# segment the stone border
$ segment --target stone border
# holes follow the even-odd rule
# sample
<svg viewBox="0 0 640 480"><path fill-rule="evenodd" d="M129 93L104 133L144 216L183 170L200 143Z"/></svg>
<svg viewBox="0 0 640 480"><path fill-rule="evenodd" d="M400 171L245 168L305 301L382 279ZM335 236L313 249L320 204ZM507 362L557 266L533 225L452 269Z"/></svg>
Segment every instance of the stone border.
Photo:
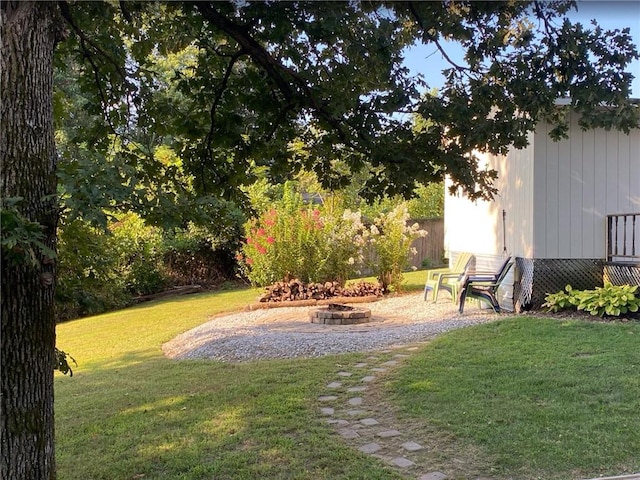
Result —
<svg viewBox="0 0 640 480"><path fill-rule="evenodd" d="M251 311L261 309L266 309L290 307L309 307L325 305L333 303L368 303L375 302L383 298L373 295L368 296L352 297L338 296L319 300L313 299L278 302L259 302L253 303L244 308L245 311Z"/></svg>
<svg viewBox="0 0 640 480"><path fill-rule="evenodd" d="M346 307L350 310L331 310L331 305L327 308L317 308L310 311L309 316L311 323L329 325L350 325L371 322L371 310L366 308Z"/></svg>

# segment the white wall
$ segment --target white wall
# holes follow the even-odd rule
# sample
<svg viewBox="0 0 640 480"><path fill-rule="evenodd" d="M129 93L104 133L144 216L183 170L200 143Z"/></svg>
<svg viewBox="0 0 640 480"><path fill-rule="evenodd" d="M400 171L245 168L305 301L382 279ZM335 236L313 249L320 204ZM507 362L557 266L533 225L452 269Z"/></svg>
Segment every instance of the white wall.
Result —
<svg viewBox="0 0 640 480"><path fill-rule="evenodd" d="M506 156L483 155L483 159L489 167L497 170L499 177L496 182L499 194L491 201L481 201L473 202L462 196L445 195L445 251L450 252L470 251L477 254L502 255L505 245L508 254L519 256L530 257L533 253L533 145L521 150L513 150ZM503 226L503 209L505 213L505 221ZM451 184L447 180L446 187Z"/></svg>
<svg viewBox="0 0 640 480"><path fill-rule="evenodd" d="M483 156L485 163L498 171L499 177L496 183L499 193L493 201L470 202L466 197L445 195L445 252L469 251L478 254L498 255L504 252L502 209L506 212L506 246L508 254L528 258L582 259L605 258L606 214L640 213L640 130L636 129L629 136L621 132L601 129L581 131L575 115L571 118L570 138L556 143L548 135L549 125L540 124L529 147L522 150L513 150L506 156Z"/></svg>
<svg viewBox="0 0 640 480"><path fill-rule="evenodd" d="M548 137L549 125L540 124L536 132L534 153L533 232L533 257L538 258L605 258L606 214L640 212L640 130L636 129L629 136L621 132L601 129L582 131L577 122L577 115L572 115L570 138L556 143Z"/></svg>

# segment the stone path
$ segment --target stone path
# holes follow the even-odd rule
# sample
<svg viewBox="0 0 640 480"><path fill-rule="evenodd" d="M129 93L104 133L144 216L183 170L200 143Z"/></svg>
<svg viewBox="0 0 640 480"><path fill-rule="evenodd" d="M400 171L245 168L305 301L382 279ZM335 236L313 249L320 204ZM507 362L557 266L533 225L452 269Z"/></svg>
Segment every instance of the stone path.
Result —
<svg viewBox="0 0 640 480"><path fill-rule="evenodd" d="M325 386L325 392L318 397L319 411L329 424L333 425L337 434L341 436L345 442L361 452L368 454L399 470L403 475L420 480L444 480L452 477L447 474L429 467L422 453L431 447L428 440L420 437L428 434L424 431L410 432L399 426L394 417L387 411L382 411L375 397L371 394L376 382L384 381L385 377L415 350L419 348L418 344L412 345L399 345L377 352L366 358L365 362L342 366L342 370L336 372L336 378ZM472 477L478 480L489 480L485 477Z"/></svg>
<svg viewBox="0 0 640 480"><path fill-rule="evenodd" d="M424 455L428 450L442 447L437 440L433 442L428 439L429 432L422 430L407 431L407 422L398 421L384 406L380 404L374 393L375 382L385 381L385 377L397 367L425 342L419 344L407 345L395 345L386 350L373 353L362 362L351 365L343 365L333 381L326 384L324 393L318 397L319 413L332 426L345 442L361 452L381 460L390 466L397 469L405 476L419 480L444 480L456 478L468 478L474 480L490 480L488 476L479 475L475 472L470 476L468 468L463 468L464 474L454 466L450 471L444 465L455 463L460 464L466 462L458 458L450 458L440 462L440 470L434 469L429 455ZM590 480L640 480L640 473L627 475L594 478Z"/></svg>

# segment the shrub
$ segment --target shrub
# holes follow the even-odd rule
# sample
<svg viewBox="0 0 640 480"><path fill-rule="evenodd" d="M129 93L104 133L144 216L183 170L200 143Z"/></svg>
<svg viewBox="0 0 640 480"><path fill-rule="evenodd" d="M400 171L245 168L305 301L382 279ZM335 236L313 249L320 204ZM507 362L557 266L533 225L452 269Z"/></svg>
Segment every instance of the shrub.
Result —
<svg viewBox="0 0 640 480"><path fill-rule="evenodd" d="M120 216L118 220L109 227L114 240L114 253L119 262L118 269L125 282L126 290L133 295L144 295L161 291L167 284L167 277L162 264L163 244L162 229L146 225L141 217L133 213Z"/></svg>
<svg viewBox="0 0 640 480"><path fill-rule="evenodd" d="M104 231L90 226L87 222L77 219L67 223L62 222L59 228L56 299L56 319L65 320L98 313L125 306L131 301L131 296L127 293L124 280L119 269L120 261L114 253L114 238Z"/></svg>
<svg viewBox="0 0 640 480"><path fill-rule="evenodd" d="M305 282L315 281L314 273L321 262L320 232L322 228L319 210L313 209L303 209L301 201L286 206L279 211L274 208L268 211L257 219L250 220L246 226L246 241L242 249L242 253L238 259L243 262L246 276L253 284L263 286L277 281L298 278Z"/></svg>
<svg viewBox="0 0 640 480"><path fill-rule="evenodd" d="M233 244L231 239L225 238L227 235L213 234L207 228L189 223L186 229L180 229L164 235L164 241L162 263L171 286L198 284L207 287L219 286L225 282L236 278L236 263L234 255L239 244ZM236 238L241 237L238 231Z"/></svg>
<svg viewBox="0 0 640 480"><path fill-rule="evenodd" d="M581 291L575 290L569 285L565 286L565 291L547 295L543 307L547 307L550 311L555 312L565 309L576 308L577 310L589 312L592 315L605 316L617 316L624 315L630 312L634 313L639 311L640 307L640 297L636 296L638 286L625 285L617 286L607 283L602 287L598 287L594 290L587 290Z"/></svg>
<svg viewBox="0 0 640 480"><path fill-rule="evenodd" d="M369 255L366 256L369 266L377 277L379 283L384 291L388 291L390 287L396 291L400 291L403 278L402 272L406 268L410 254L416 254L415 250L410 251L410 247L413 240L421 236L425 236L427 232L419 229L419 225L415 223L410 226L406 225L409 218L406 203L402 203L388 213L378 216L365 235Z"/></svg>
<svg viewBox="0 0 640 480"><path fill-rule="evenodd" d="M253 284L263 286L279 281L286 281L296 278L306 283L315 282L336 281L342 285L354 274L361 263L363 239L360 234L363 227L359 214L346 211L339 217L324 212L319 208L305 206L300 195L290 193L275 207L255 219L250 220L246 225L246 241L238 258L244 266L244 273Z"/></svg>
<svg viewBox="0 0 640 480"><path fill-rule="evenodd" d="M237 258L241 262L245 275L254 285L265 286L278 281L287 281L295 278L305 283L335 281L341 285L358 274L365 265L375 273L383 290L394 289L399 291L402 278L402 272L407 264L411 242L419 236L427 234L416 224L407 227L408 213L406 203L400 204L389 213L380 215L369 229L363 224L360 212L332 210L325 208L306 206L300 194L295 193L292 186L287 184L281 201L255 219L250 220L245 226L246 240Z"/></svg>
<svg viewBox="0 0 640 480"><path fill-rule="evenodd" d="M326 256L318 274L320 281L336 281L340 286L344 286L346 281L359 273L364 260L363 251L365 240L363 233L365 229L360 212L352 212L347 209L340 215L323 215L324 227L324 240L326 244L324 248Z"/></svg>

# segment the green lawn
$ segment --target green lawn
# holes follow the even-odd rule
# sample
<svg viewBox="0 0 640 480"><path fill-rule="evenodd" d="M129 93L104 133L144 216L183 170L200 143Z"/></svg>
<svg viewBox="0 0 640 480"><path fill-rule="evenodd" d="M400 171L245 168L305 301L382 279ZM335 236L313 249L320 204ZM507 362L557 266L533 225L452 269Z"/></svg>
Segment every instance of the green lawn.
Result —
<svg viewBox="0 0 640 480"><path fill-rule="evenodd" d="M356 355L307 360L267 361L233 365L210 361L170 361L163 357L160 348L162 343L222 312L240 309L255 300L258 290L202 294L155 302L116 312L60 324L57 329L59 347L79 361L72 378L56 375L56 416L57 462L60 479L252 479L391 479L400 478L389 469L338 442L330 427L317 418L317 398L326 383L340 370L339 363L363 357Z"/></svg>
<svg viewBox="0 0 640 480"><path fill-rule="evenodd" d="M317 416L317 397L343 364L362 360L366 354L333 356L317 359L260 361L235 365L209 361L170 361L161 354L162 343L218 314L240 309L257 298L258 290L248 289L195 295L159 301L116 312L58 325L58 346L79 361L73 378L56 375L56 414L57 460L60 479L392 479L401 477L372 458L346 447ZM446 334L417 353L399 373L386 395L416 425L435 426L445 435L451 434L497 459L497 472L508 478L573 478L640 471L640 352L640 324L564 322L526 318L479 326ZM407 290L421 290L424 272L407 274Z"/></svg>
<svg viewBox="0 0 640 480"><path fill-rule="evenodd" d="M482 448L496 458L498 471L516 478L573 479L640 471L640 347L640 323L604 323L526 318L518 318L452 332L437 339L410 360L394 383L392 396L405 413L418 421L430 423Z"/></svg>

